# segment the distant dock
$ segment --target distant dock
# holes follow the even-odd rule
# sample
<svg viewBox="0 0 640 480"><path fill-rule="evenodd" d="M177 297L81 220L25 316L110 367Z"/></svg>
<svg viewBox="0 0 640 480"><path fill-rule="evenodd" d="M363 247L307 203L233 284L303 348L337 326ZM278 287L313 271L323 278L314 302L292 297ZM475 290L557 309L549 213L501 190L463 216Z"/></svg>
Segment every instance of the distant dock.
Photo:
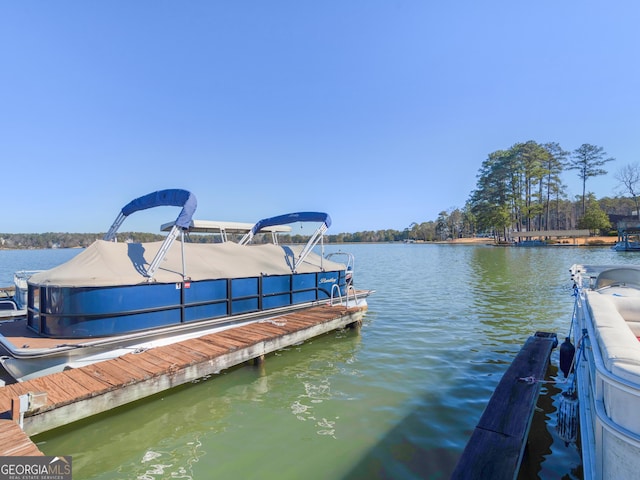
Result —
<svg viewBox="0 0 640 480"><path fill-rule="evenodd" d="M321 305L214 333L197 338L136 353L130 353L114 359L22 382L0 387L0 456L41 454L27 436L39 434L103 412L244 363L251 360L263 361L265 355L331 331L361 324L367 306L352 307ZM39 398L20 418L18 405L27 398ZM17 426L21 421L23 428Z"/></svg>
<svg viewBox="0 0 640 480"><path fill-rule="evenodd" d="M551 333L538 332L533 336L529 337L496 388L458 463L450 479L489 479L496 480L517 478L541 386L539 380L544 380L552 349L557 345L556 335Z"/></svg>

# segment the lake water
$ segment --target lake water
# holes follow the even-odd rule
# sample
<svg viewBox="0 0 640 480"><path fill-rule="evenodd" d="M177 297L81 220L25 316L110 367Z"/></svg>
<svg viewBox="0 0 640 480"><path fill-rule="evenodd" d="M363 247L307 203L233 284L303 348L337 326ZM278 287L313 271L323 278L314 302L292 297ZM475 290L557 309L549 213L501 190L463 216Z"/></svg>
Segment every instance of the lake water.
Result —
<svg viewBox="0 0 640 480"><path fill-rule="evenodd" d="M599 248L558 247L536 248L505 248L474 246L380 244L329 246L326 251L346 250L356 254L356 287L375 289L361 331L337 331L268 356L263 367L244 366L33 438L46 455L73 455L74 479L153 479L176 478L211 479L424 479L448 479L498 381L528 337L538 331L556 332L562 341L568 330L573 306L569 267L574 263L640 263L640 256ZM554 433L559 386L544 385L521 478L581 478L580 456L575 445L567 445ZM0 285L10 285L13 270L47 268L78 253L77 249L41 251L0 251ZM551 375L557 374L558 349L552 355Z"/></svg>

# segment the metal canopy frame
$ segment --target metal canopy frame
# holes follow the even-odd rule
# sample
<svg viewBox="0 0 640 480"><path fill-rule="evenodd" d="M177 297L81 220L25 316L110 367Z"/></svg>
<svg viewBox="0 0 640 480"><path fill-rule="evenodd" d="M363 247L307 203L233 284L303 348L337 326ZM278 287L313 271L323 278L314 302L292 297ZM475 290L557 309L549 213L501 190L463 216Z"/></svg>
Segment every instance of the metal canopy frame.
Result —
<svg viewBox="0 0 640 480"><path fill-rule="evenodd" d="M122 208L109 230L102 239L106 241L116 241L116 235L119 228L127 217L134 212L160 206L174 206L183 207L179 215L150 265L146 273L148 281L152 280L161 262L165 257L176 238L180 235L182 242L182 276L186 279L186 266L184 252L184 232L188 229L197 205L196 197L190 191L178 189L168 189L154 192L135 199Z"/></svg>
<svg viewBox="0 0 640 480"><path fill-rule="evenodd" d="M323 270L324 251L323 236L331 224L331 218L327 213L319 212L295 212L261 220L255 224L251 230L244 235L238 244L245 245L251 243L255 234L267 231L271 231L274 244L278 244L276 233L278 230L271 230L274 227L300 222L321 222L319 227L316 229L298 257L296 258L292 267L293 272L297 271L298 266L303 262L317 244L320 243L322 252L321 256L321 267Z"/></svg>

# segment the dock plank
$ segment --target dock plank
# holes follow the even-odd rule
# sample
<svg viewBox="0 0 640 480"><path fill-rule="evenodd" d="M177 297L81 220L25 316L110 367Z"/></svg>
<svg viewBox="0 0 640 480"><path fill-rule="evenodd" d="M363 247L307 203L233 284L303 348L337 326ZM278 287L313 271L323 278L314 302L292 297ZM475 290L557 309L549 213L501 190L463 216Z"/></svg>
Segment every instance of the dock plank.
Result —
<svg viewBox="0 0 640 480"><path fill-rule="evenodd" d="M146 371L153 376L159 375L175 365L175 363L164 358L160 355L154 354L152 349L140 353L132 354L127 354L121 358L126 358L131 363Z"/></svg>
<svg viewBox="0 0 640 480"><path fill-rule="evenodd" d="M141 367L137 362L134 355L124 355L124 356L116 358L110 361L110 364L117 368L121 369L129 374L130 376L139 380L145 380L152 377L154 374Z"/></svg>
<svg viewBox="0 0 640 480"><path fill-rule="evenodd" d="M171 345L172 349L183 354L184 354L185 358L189 358L191 359L189 363L190 364L202 362L208 360L211 356L204 353L197 349L186 346L182 342L175 344Z"/></svg>
<svg viewBox="0 0 640 480"><path fill-rule="evenodd" d="M85 386L92 392L91 396L99 395L114 389L112 384L97 377L91 374L89 370L82 366L81 368L71 369L64 372L66 375L77 383Z"/></svg>
<svg viewBox="0 0 640 480"><path fill-rule="evenodd" d="M11 409L11 393L6 387L0 388L0 413L7 414Z"/></svg>
<svg viewBox="0 0 640 480"><path fill-rule="evenodd" d="M9 412L11 411L12 400L31 392L38 392L42 390L30 380L29 382L25 382L8 385L2 388L3 393L0 406L2 407L3 416L10 418Z"/></svg>
<svg viewBox="0 0 640 480"><path fill-rule="evenodd" d="M137 380L136 376L125 370L119 368L111 361L106 361L82 367L85 372L105 382L114 387L121 387L121 386L133 383Z"/></svg>
<svg viewBox="0 0 640 480"><path fill-rule="evenodd" d="M47 401L46 403L47 407L57 404L67 402L77 396L72 393L68 392L62 385L53 379L36 378L29 381L29 391L36 393L39 392L46 392Z"/></svg>
<svg viewBox="0 0 640 480"><path fill-rule="evenodd" d="M264 334L260 332L256 325L246 325L236 329L231 329L221 333L225 333L241 340L258 341L264 338Z"/></svg>
<svg viewBox="0 0 640 480"><path fill-rule="evenodd" d="M227 339L220 338L213 335L208 335L199 338L199 340L206 343L218 348L222 349L225 353L229 353L238 350L239 346L238 342Z"/></svg>
<svg viewBox="0 0 640 480"><path fill-rule="evenodd" d="M554 347L555 335L538 333L528 339L501 379L470 438L450 479L489 478L495 480L516 478L518 473L540 389L540 382L529 383L521 380L528 378L543 380L547 369L551 352Z"/></svg>
<svg viewBox="0 0 640 480"><path fill-rule="evenodd" d="M173 344L148 350L148 353L152 355L159 356L171 362L173 366L169 368L182 368L192 364L197 361L191 352L186 352L180 348L173 348L178 344Z"/></svg>
<svg viewBox="0 0 640 480"><path fill-rule="evenodd" d="M11 420L0 420L0 451L3 456L43 456L43 454L20 427L17 423Z"/></svg>
<svg viewBox="0 0 640 480"><path fill-rule="evenodd" d="M243 347L247 346L247 342L242 339L239 339L233 336L224 335L228 331L220 332L214 334L209 335L201 338L205 341L211 341L215 343L219 343L221 345L227 346L230 350L234 350Z"/></svg>
<svg viewBox="0 0 640 480"><path fill-rule="evenodd" d="M218 346L211 343L205 342L198 338L195 338L182 342L182 345L187 348L200 352L206 356L209 357L217 356L225 353L229 350Z"/></svg>
<svg viewBox="0 0 640 480"><path fill-rule="evenodd" d="M93 391L88 386L80 384L69 375L64 372L60 372L47 377L47 382L43 381L40 385L42 391L46 391L48 399L53 406L67 403L90 397ZM57 392L57 396L50 395L51 390Z"/></svg>
<svg viewBox="0 0 640 480"><path fill-rule="evenodd" d="M284 328L270 324L264 323L259 323L254 325L255 331L267 336L271 337L276 336L281 336L287 333L287 332Z"/></svg>
<svg viewBox="0 0 640 480"><path fill-rule="evenodd" d="M290 319L288 319L288 323L299 328L305 328L310 325L325 321L325 315L318 315L318 317L309 313L305 314L299 314L295 315Z"/></svg>
<svg viewBox="0 0 640 480"><path fill-rule="evenodd" d="M224 331L216 334L222 338L229 339L242 343L244 345L253 345L263 340L265 336L250 332L246 330L234 330L236 329Z"/></svg>

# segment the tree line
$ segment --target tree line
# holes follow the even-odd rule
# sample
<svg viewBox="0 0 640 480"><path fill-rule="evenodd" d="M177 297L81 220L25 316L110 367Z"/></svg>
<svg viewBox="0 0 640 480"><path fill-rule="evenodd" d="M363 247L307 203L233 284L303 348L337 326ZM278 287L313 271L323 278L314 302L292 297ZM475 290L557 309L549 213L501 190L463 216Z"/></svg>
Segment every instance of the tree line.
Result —
<svg viewBox="0 0 640 480"><path fill-rule="evenodd" d="M402 231L386 230L329 236L331 242L367 242L411 240L418 241L438 241L466 237L482 236L493 237L497 240L512 240L520 232L585 229L605 235L616 234L612 219L632 216L633 212L640 217L640 167L637 163L624 166L617 171L615 177L623 192L629 196L604 197L598 200L593 193L587 191L587 180L609 173L603 167L615 159L608 156L603 147L584 143L573 151L566 151L556 142L541 144L533 140L514 144L510 148L490 153L479 169L476 186L463 208L453 208L441 211L436 219L420 223L414 222ZM574 170L582 183L582 193L571 200L561 175Z"/></svg>
<svg viewBox="0 0 640 480"><path fill-rule="evenodd" d="M566 151L556 142L541 144L534 141L517 143L508 149L491 152L480 168L476 187L469 199L466 213L476 228L481 231L490 231L506 239L514 232L584 228L598 229L606 226L605 214L586 190L587 181L594 177L607 174L604 164L615 160L608 156L602 147L584 144L571 152ZM567 170L576 170L582 182L582 193L579 211L567 209L567 192L561 176Z"/></svg>
<svg viewBox="0 0 640 480"><path fill-rule="evenodd" d="M453 208L441 211L436 219L420 223L414 222L401 231L392 229L326 235L328 243L341 243L415 241L438 241L463 237L486 236L508 240L517 237L517 232L532 231L586 229L608 234L613 227L609 218L629 216L634 212L640 216L640 167L637 163L623 166L615 175L620 186L629 197L604 197L598 200L586 188L588 179L608 173L603 167L612 160L600 146L584 144L569 153L556 142L541 144L532 140L490 153L482 163L477 176L477 184L463 208ZM0 248L68 248L85 247L104 235L92 233L49 233L38 234L0 234ZM562 173L575 170L582 183L582 194L570 199L562 179ZM143 242L160 241L165 237L158 234L135 232L118 234L123 241ZM191 235L190 242L211 243L219 241L216 235ZM281 243L302 243L307 239L299 235L282 237Z"/></svg>
<svg viewBox="0 0 640 480"><path fill-rule="evenodd" d="M584 144L572 151L566 151L556 142L541 144L533 140L514 144L510 148L489 153L478 171L476 188L472 191L464 207L441 211L435 220L412 224L400 234L398 238L422 241L435 241L465 237L484 236L493 237L497 240L512 240L520 232L584 229L606 235L616 233L612 219L630 217L635 213L640 220L640 166L636 163L623 166L614 174L618 184L625 196L596 198L594 194L587 191L587 182L592 178L608 174L605 165L615 160L600 146ZM582 193L571 200L561 175L570 171L576 171L582 185Z"/></svg>
<svg viewBox="0 0 640 480"><path fill-rule="evenodd" d="M47 232L45 233L20 233L16 234L6 233L0 233L0 248L11 249L38 249L61 248L82 248L88 246L98 239L102 239L105 233L65 233ZM135 242L144 242L161 241L165 237L159 234L136 232L126 232L118 235L120 239L124 239Z"/></svg>
<svg viewBox="0 0 640 480"><path fill-rule="evenodd" d="M0 233L0 249L39 249L62 248L85 248L97 240L103 238L104 233L59 233L50 232L38 234L36 233L22 234ZM368 231L352 233L343 233L325 236L327 242L331 243L372 242L392 242L410 239L409 230L399 231L390 229L377 231ZM165 237L159 234L136 232L125 232L118 234L119 241L133 242L138 243L147 242L162 241ZM188 241L194 243L216 243L221 241L219 235L189 235ZM280 234L278 242L282 244L293 243L304 243L308 240L308 236ZM256 236L253 243L264 243L268 241L267 237ZM231 241L237 241L241 237L228 236Z"/></svg>
<svg viewBox="0 0 640 480"><path fill-rule="evenodd" d="M453 208L439 214L437 219L418 223L414 222L402 230L389 229L348 233L330 234L325 236L328 243L365 243L413 241L421 241L428 242L481 235L490 237L494 234L479 232L476 225L465 209ZM35 249L87 247L96 240L102 238L105 234L81 233L49 233L38 234L0 234L0 248L11 249ZM636 208L633 199L605 197L597 201L592 194L587 194L587 215L591 210L605 212L611 215L626 216ZM573 201L561 200L557 208L562 219L560 224L569 228L580 215L581 208L581 198L579 197ZM161 241L165 237L159 234L136 232L127 232L119 235L120 241L144 242ZM191 235L189 241L201 243L214 243L220 241L218 236L211 235ZM308 237L298 235L281 237L280 243L304 243ZM607 231L610 226L608 219L603 233L612 233Z"/></svg>

